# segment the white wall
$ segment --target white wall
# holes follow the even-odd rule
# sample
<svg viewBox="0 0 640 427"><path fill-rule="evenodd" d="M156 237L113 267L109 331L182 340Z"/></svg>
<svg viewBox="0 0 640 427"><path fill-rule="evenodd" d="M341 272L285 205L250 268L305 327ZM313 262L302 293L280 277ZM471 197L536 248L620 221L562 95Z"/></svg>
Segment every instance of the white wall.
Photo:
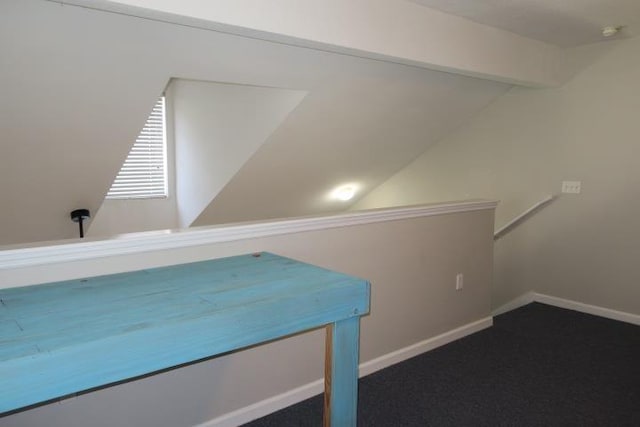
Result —
<svg viewBox="0 0 640 427"><path fill-rule="evenodd" d="M306 94L305 91L175 79L171 82L168 94L173 107L177 208L180 227L189 227L200 214L205 210L220 191L253 154L282 123L293 109L300 103Z"/></svg>
<svg viewBox="0 0 640 427"><path fill-rule="evenodd" d="M98 211L90 221L86 236L90 237L99 236L112 236L117 234L146 231L178 228L175 197L171 195L167 198L141 199L105 199Z"/></svg>
<svg viewBox="0 0 640 427"><path fill-rule="evenodd" d="M587 46L573 52L574 60L593 63L570 82L558 89L535 90L514 88L455 132L427 151L409 166L368 195L357 207L365 208L477 197L483 197L501 200L496 216L498 227L546 195L559 193L562 180L582 180L582 194L564 195L534 217L497 242L493 305L497 307L529 290L632 313L640 313L640 272L636 266L640 256L640 200L640 151L638 147L640 98L640 38L628 40Z"/></svg>
<svg viewBox="0 0 640 427"><path fill-rule="evenodd" d="M467 212L463 206L455 213L438 214L439 206L426 208L428 216L287 234L169 250L150 250L132 254L70 262L45 261L46 265L4 268L0 277L0 288L10 285L36 283L43 279L60 280L194 261L265 250L368 279L372 282L371 314L362 320L361 361L368 361L458 327L483 319L490 315L490 282L491 278L493 209L489 207ZM248 350L81 396L61 403L55 403L0 419L1 427L110 427L117 426L182 427L193 426L226 413L320 379L323 374L324 340L322 331L316 331ZM465 290L455 291L455 274L465 273Z"/></svg>

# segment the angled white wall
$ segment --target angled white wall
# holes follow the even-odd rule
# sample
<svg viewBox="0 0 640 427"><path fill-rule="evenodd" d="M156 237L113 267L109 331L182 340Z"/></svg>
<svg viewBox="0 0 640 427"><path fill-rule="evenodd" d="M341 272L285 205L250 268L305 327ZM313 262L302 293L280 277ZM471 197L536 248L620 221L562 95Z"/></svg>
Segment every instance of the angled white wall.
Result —
<svg viewBox="0 0 640 427"><path fill-rule="evenodd" d="M49 2L28 0L22 1L7 0L0 2L0 190L3 199L0 214L0 245L74 237L78 237L78 226L70 220L70 211L85 207L95 214L154 103L168 81L168 71L159 46L142 37L130 38L137 31L134 22L105 14Z"/></svg>
<svg viewBox="0 0 640 427"><path fill-rule="evenodd" d="M197 81L173 80L168 94L173 105L177 209L180 227L188 227L214 199L227 183L252 155L282 123L306 95L305 91Z"/></svg>
<svg viewBox="0 0 640 427"><path fill-rule="evenodd" d="M426 149L507 90L507 85L456 75L382 63L364 68L358 63L346 64L354 74L336 73L331 78L314 87L286 121L236 174L193 225L202 225L308 215L345 210L363 194L383 182L418 156ZM335 187L347 183L357 183L360 191L349 201L331 200L328 196Z"/></svg>
<svg viewBox="0 0 640 427"><path fill-rule="evenodd" d="M574 51L577 60L593 63L562 88L539 90L514 88L366 197L357 207L364 208L481 197L501 200L496 217L497 228L546 195L560 193L562 180L582 180L582 191L580 195L566 194L497 242L493 302L496 308L529 290L572 300L631 313L640 313L640 271L637 266L640 255L640 152L638 148L640 97L640 37L628 40L592 45Z"/></svg>

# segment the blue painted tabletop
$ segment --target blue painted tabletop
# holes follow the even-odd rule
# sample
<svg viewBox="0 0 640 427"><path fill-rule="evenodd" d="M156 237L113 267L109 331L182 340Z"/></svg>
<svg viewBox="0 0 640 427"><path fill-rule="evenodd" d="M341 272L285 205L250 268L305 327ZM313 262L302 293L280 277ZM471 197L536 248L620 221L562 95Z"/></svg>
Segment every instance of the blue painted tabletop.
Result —
<svg viewBox="0 0 640 427"><path fill-rule="evenodd" d="M0 290L0 414L7 414L39 404L152 373L363 314L369 311L370 286L367 281L269 253L260 253L118 274Z"/></svg>

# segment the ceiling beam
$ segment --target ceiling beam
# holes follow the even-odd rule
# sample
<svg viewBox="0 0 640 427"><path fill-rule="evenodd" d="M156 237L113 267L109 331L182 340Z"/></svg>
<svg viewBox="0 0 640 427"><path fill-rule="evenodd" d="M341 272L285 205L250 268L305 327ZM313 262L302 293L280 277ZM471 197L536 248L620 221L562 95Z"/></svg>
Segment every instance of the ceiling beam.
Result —
<svg viewBox="0 0 640 427"><path fill-rule="evenodd" d="M65 0L64 3L173 23L299 46L387 61L532 87L553 87L563 84L573 73L561 48L402 0L255 0L182 0L178 2L173 0Z"/></svg>

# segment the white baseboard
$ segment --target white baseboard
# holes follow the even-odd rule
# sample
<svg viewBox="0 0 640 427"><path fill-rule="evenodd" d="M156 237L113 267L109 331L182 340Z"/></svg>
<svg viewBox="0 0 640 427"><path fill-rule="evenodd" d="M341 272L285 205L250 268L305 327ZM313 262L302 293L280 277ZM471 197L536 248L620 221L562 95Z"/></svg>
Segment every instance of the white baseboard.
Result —
<svg viewBox="0 0 640 427"><path fill-rule="evenodd" d="M619 321L640 325L640 315L619 311L602 307L565 299L547 295L535 293L535 301L546 304L594 315Z"/></svg>
<svg viewBox="0 0 640 427"><path fill-rule="evenodd" d="M640 325L640 315L620 311L561 298L533 292L528 292L493 311L494 316L500 314L507 312L525 305L531 302L538 302L558 307L594 315L615 320L633 324Z"/></svg>
<svg viewBox="0 0 640 427"><path fill-rule="evenodd" d="M201 424L195 427L234 427L251 421L309 398L323 392L324 380L320 379L305 385L226 414ZM493 325L493 317L487 317L409 346L360 364L358 376L362 377L454 341L489 327Z"/></svg>
<svg viewBox="0 0 640 427"><path fill-rule="evenodd" d="M470 323L436 336L392 352L366 362L360 364L359 370L360 378L382 369L395 364L429 351L489 327L493 324L493 317L487 317L471 323Z"/></svg>
<svg viewBox="0 0 640 427"><path fill-rule="evenodd" d="M324 388L324 380L320 379L278 395L266 399L251 405L244 407L208 421L195 427L236 427L262 417L279 410L307 399L323 392Z"/></svg>

